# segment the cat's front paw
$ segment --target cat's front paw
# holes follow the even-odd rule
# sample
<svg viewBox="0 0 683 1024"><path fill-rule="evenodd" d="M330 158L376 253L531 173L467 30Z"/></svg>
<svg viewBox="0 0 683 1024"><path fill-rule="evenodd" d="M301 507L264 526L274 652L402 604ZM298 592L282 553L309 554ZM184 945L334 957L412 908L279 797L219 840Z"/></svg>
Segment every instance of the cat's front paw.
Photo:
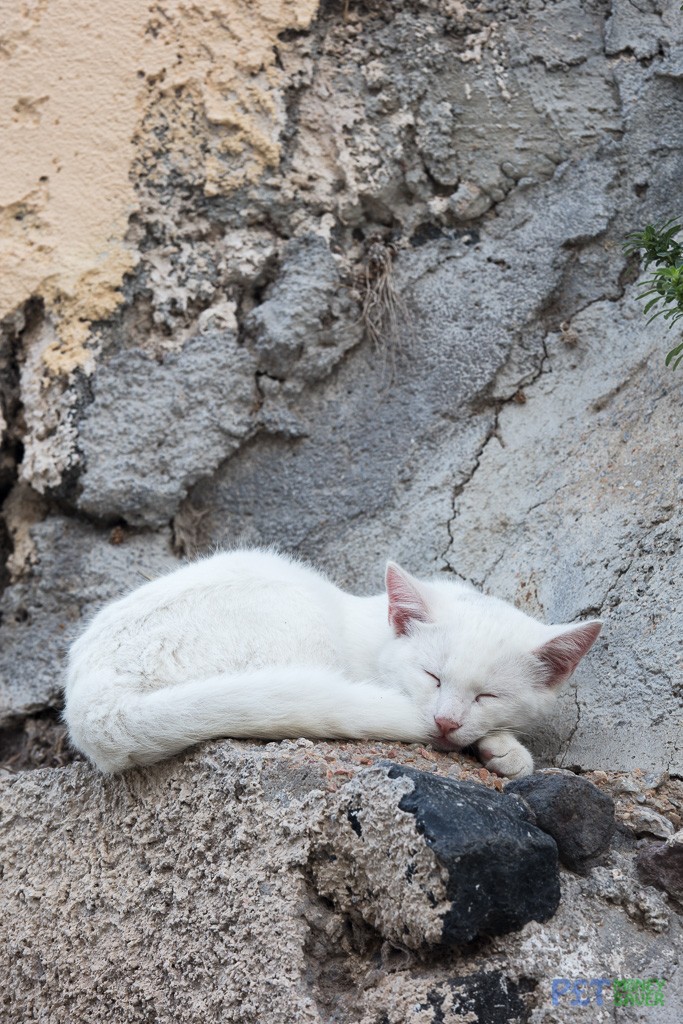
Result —
<svg viewBox="0 0 683 1024"><path fill-rule="evenodd" d="M520 778L530 774L534 771L533 758L529 752L515 737L508 733L491 734L480 741L477 746L479 755L486 768L493 773L512 779Z"/></svg>

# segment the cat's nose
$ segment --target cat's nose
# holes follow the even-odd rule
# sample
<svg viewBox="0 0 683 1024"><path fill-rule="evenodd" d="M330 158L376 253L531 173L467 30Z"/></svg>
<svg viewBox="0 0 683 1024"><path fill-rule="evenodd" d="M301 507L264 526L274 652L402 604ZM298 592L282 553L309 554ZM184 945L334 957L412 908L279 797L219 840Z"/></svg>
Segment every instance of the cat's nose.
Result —
<svg viewBox="0 0 683 1024"><path fill-rule="evenodd" d="M446 736L451 732L460 729L462 723L448 717L434 716L434 720L442 735Z"/></svg>

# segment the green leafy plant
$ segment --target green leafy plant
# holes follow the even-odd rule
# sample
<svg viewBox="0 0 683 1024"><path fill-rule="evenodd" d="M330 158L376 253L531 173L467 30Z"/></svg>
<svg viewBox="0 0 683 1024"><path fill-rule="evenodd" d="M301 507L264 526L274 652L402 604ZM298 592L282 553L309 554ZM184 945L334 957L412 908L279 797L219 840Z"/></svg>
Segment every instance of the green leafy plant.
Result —
<svg viewBox="0 0 683 1024"><path fill-rule="evenodd" d="M644 314L649 316L648 323L659 316L668 321L670 327L683 318L683 245L675 239L683 226L673 219L658 227L649 223L643 231L632 232L627 236L624 248L627 255L642 253L644 270L654 265L655 269L649 279L643 282L645 289L637 298L645 301ZM683 341L667 354L665 364L675 369L683 360Z"/></svg>

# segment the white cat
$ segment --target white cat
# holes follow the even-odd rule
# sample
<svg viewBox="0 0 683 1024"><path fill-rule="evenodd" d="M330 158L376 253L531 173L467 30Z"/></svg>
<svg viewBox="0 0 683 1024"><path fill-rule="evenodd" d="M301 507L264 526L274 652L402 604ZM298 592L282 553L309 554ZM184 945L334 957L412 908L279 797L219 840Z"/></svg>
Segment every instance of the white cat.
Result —
<svg viewBox="0 0 683 1024"><path fill-rule="evenodd" d="M220 737L275 739L302 737L417 741L453 751L475 744L488 769L513 778L533 771L532 757L512 734L527 731L550 708L559 685L569 677L602 629L599 621L547 627L499 599L482 595L464 583L443 579L419 581L391 562L386 569L386 594L355 597L337 588L320 572L269 550L238 550L202 559L145 585L100 611L70 651L64 715L72 742L106 773L161 760L199 741Z"/></svg>

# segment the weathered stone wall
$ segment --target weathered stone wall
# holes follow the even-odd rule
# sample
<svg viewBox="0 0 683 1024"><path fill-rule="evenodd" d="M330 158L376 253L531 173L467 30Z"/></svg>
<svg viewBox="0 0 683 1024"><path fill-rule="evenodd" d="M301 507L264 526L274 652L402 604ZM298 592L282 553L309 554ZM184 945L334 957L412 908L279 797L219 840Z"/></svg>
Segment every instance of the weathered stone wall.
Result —
<svg viewBox="0 0 683 1024"><path fill-rule="evenodd" d="M259 745L223 741L145 771L105 778L84 764L24 773L0 780L0 912L4 925L0 939L0 1015L6 1024L80 1022L184 1024L569 1024L645 1021L678 1024L683 997L681 920L670 897L635 876L635 826L628 827L624 797L638 809L660 803L666 787L681 811L683 786L660 780L611 780L617 800L619 831L590 874L559 871L554 841L528 821L510 841L511 818L523 819L513 798L468 781L463 788L497 810L487 831L457 827L463 811L460 774L478 771L420 748L301 742ZM665 1006L617 1010L610 987L589 1006L552 1001L553 978L660 978ZM556 824L580 834L585 816L564 819L556 802ZM490 912L524 912L513 932ZM484 919L484 935L467 944L473 912ZM568 772L539 777L592 787ZM382 755L404 763L388 769Z"/></svg>
<svg viewBox="0 0 683 1024"><path fill-rule="evenodd" d="M591 1020L679 1022L683 827L681 528L680 380L662 365L670 336L660 324L646 325L636 298L638 269L621 251L627 231L681 212L683 23L678 0L482 0L324 0L219 0L195 7L169 0L154 5L0 1L0 763L0 1016L10 1024L104 1021L387 1024L571 1024ZM349 588L376 589L388 555L417 573L454 572L552 621L602 615L606 630L535 747L542 760L582 771L534 776L524 806L470 759L398 744L212 743L151 769L105 780L84 763L20 772L18 768L71 760L56 718L65 646L102 602L195 553L235 541L278 544L315 560ZM664 1008L552 1005L554 978L657 977L667 986ZM447 790L440 776L480 789ZM471 801L481 816L461 822Z"/></svg>
<svg viewBox="0 0 683 1024"><path fill-rule="evenodd" d="M46 2L7 7L0 38L2 409L2 623L0 627L0 719L6 724L57 702L65 641L100 602L185 556L220 542L274 542L314 559L350 588L376 589L389 554L416 572L454 571L552 621L603 614L605 634L537 748L560 765L683 769L680 601L680 379L662 366L669 335L644 320L634 299L636 268L620 251L626 231L677 212L683 174L680 122L683 23L676 0L459 3L443 0L316 4L311 0L217 1L207 7L121 3L97 9Z"/></svg>

